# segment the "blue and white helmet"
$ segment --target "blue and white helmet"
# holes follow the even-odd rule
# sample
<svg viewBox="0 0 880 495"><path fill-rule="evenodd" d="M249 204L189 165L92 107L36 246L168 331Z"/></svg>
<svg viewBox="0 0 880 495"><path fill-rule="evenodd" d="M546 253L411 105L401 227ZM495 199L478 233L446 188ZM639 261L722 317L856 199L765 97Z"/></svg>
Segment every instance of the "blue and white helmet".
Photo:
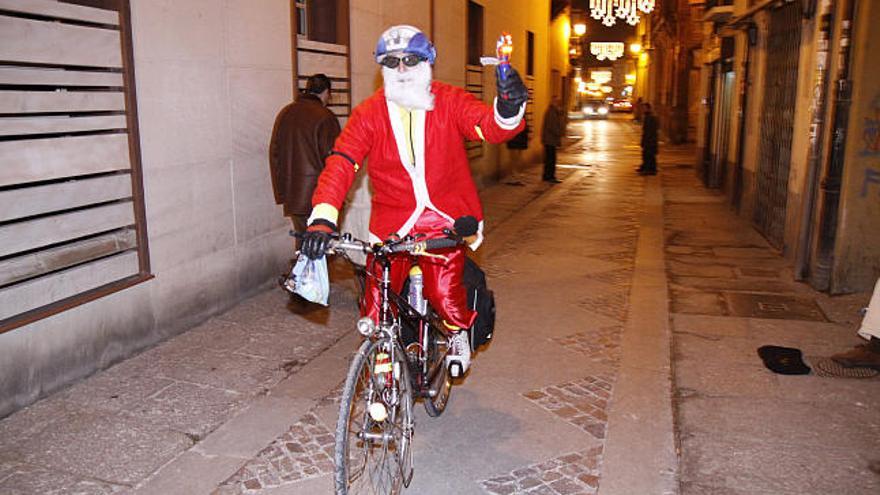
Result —
<svg viewBox="0 0 880 495"><path fill-rule="evenodd" d="M397 25L389 28L381 35L378 41L375 52L376 63L380 62L387 53L398 51L417 55L427 59L428 62L433 65L436 58L436 49L421 30L410 25Z"/></svg>

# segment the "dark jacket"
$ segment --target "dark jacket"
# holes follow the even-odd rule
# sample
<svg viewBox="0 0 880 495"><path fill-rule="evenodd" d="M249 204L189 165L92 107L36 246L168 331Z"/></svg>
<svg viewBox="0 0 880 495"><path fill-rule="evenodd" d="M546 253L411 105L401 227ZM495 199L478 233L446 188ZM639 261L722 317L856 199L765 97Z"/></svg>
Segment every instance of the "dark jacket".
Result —
<svg viewBox="0 0 880 495"><path fill-rule="evenodd" d="M276 204L283 204L285 215L308 215L311 211L311 197L320 174L324 167L324 161L340 131L340 127L336 116L322 104L318 97L310 94L301 94L296 101L283 108L276 119L270 145L270 167Z"/></svg>
<svg viewBox="0 0 880 495"><path fill-rule="evenodd" d="M656 116L652 113L644 113L644 121L642 127L641 147L647 149L656 150L658 146L658 134L659 122Z"/></svg>
<svg viewBox="0 0 880 495"><path fill-rule="evenodd" d="M564 123L562 113L556 105L551 104L547 109L544 115L544 119L542 129L542 144L546 146L553 146L557 147L561 146L562 136L564 129Z"/></svg>

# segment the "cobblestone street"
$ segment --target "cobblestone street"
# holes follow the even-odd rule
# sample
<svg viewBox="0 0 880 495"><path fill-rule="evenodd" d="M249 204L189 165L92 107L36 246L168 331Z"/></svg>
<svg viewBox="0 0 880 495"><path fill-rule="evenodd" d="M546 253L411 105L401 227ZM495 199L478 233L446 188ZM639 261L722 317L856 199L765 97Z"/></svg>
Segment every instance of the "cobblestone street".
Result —
<svg viewBox="0 0 880 495"><path fill-rule="evenodd" d="M763 343L801 347L808 356L826 356L857 343L854 331L866 294L829 298L792 281L784 261L759 236L735 218L719 195L702 187L694 175L692 149L661 146L660 177L641 177L633 171L639 163L638 129L629 119L572 122L567 147L560 153L559 185L542 184L538 167L508 178L482 192L487 221L486 243L476 255L498 300L495 340L476 355L470 373L455 385L445 414L433 419L416 403L415 474L407 493L422 495L473 494L535 494L566 495L879 493L880 379L781 377L764 369L754 350ZM331 305L324 309L297 303L276 285L179 336L97 374L0 421L0 494L331 494L333 438L340 392L350 357L358 345L354 281L346 264L333 262ZM748 294L802 302L807 309L797 314L748 314L753 307L774 308L741 301ZM711 230L703 219L717 217Z"/></svg>

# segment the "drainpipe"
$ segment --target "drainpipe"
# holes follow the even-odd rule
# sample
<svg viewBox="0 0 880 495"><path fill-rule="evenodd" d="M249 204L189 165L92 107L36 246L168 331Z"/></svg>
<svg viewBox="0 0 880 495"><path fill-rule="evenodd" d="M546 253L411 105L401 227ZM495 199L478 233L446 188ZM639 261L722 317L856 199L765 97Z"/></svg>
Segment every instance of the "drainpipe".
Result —
<svg viewBox="0 0 880 495"><path fill-rule="evenodd" d="M819 17L820 27L817 43L817 64L814 83L809 148L807 163L807 175L805 185L804 203L801 212L801 224L795 256L794 276L796 280L804 280L809 276L811 249L814 238L814 220L820 168L823 149L825 117L827 102L828 65L830 42L833 30L833 16L831 0L822 0Z"/></svg>
<svg viewBox="0 0 880 495"><path fill-rule="evenodd" d="M743 181L745 134L747 122L748 96L750 85L750 71L752 47L757 42L757 27L754 23L750 23L746 28L746 43L744 60L743 65L743 79L740 88L740 97L738 126L736 162L734 170L734 186L733 196L735 209L739 212L741 208L741 199L743 187Z"/></svg>
<svg viewBox="0 0 880 495"><path fill-rule="evenodd" d="M818 238L815 264L810 283L818 290L828 291L832 288L830 283L839 212L841 181L844 164L845 144L851 103L852 83L850 79L850 61L855 4L855 0L843 0L840 42L838 48L839 66L837 76L832 122L832 139L824 178L821 183L821 201Z"/></svg>

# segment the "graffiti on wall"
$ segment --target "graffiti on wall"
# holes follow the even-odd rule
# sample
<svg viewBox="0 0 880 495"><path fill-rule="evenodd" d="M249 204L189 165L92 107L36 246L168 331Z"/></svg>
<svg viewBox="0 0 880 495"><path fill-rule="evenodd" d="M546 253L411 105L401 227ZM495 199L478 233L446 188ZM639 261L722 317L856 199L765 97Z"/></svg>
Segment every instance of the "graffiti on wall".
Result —
<svg viewBox="0 0 880 495"><path fill-rule="evenodd" d="M880 93L874 99L871 106L871 110L872 114L864 118L863 129L863 148L860 154L864 156L880 155Z"/></svg>
<svg viewBox="0 0 880 495"><path fill-rule="evenodd" d="M861 192L860 196L863 198L867 196L872 186L877 186L878 189L880 189L880 169L870 167L865 169Z"/></svg>
<svg viewBox="0 0 880 495"><path fill-rule="evenodd" d="M880 155L880 93L877 93L874 98L868 111L868 115L863 119L863 129L862 134L863 142L863 146L860 152L861 156L873 156ZM880 165L874 165L865 167L860 196L865 199L873 189L877 189L880 195Z"/></svg>

